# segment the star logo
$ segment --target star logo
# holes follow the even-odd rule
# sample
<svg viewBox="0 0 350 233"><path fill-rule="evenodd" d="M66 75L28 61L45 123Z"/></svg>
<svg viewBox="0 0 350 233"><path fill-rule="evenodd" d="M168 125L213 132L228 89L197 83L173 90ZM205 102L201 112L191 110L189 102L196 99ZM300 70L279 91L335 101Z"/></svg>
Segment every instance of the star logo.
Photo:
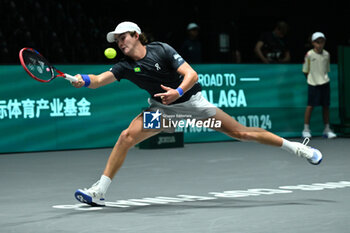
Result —
<svg viewBox="0 0 350 233"><path fill-rule="evenodd" d="M161 127L161 112L159 112L159 108L156 112L151 112L147 111L143 112L143 128L146 129L160 129Z"/></svg>
<svg viewBox="0 0 350 233"><path fill-rule="evenodd" d="M161 112L160 114L159 109L156 109L158 110L154 113L152 113L150 114L154 117L151 119L151 123L152 122L155 120L159 121L159 116L161 116Z"/></svg>

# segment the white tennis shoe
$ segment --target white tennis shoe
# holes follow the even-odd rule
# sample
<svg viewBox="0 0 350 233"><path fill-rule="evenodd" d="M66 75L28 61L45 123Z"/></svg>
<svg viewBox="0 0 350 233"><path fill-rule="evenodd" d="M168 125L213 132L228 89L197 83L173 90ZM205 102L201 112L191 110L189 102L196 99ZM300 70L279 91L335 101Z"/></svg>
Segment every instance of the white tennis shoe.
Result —
<svg viewBox="0 0 350 233"><path fill-rule="evenodd" d="M325 138L332 139L337 137L337 135L331 130L324 130L323 133L323 137Z"/></svg>
<svg viewBox="0 0 350 233"><path fill-rule="evenodd" d="M310 130L303 130L302 133L302 137L305 138L311 138L312 137L311 132Z"/></svg>
<svg viewBox="0 0 350 233"><path fill-rule="evenodd" d="M321 152L318 150L307 145L309 142L310 140L307 136L302 143L297 142L293 142L297 144L297 147L296 154L300 157L306 158L310 164L317 165L321 163L323 157Z"/></svg>
<svg viewBox="0 0 350 233"><path fill-rule="evenodd" d="M75 198L80 202L88 204L92 206L104 206L105 204L105 202L104 193L101 192L99 188L99 181L96 182L96 183L92 185L89 189L78 189L75 193Z"/></svg>

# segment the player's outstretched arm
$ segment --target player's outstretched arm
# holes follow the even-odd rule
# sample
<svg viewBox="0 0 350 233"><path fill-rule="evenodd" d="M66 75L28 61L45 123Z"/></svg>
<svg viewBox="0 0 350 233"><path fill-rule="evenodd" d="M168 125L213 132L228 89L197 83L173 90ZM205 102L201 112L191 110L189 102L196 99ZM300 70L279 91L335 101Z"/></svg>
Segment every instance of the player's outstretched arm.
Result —
<svg viewBox="0 0 350 233"><path fill-rule="evenodd" d="M72 82L72 85L77 88L80 88L84 86L89 88L94 89L104 86L113 82L116 80L112 72L108 71L105 72L98 75L88 74L90 75L86 75L78 74L74 76L78 78L78 81L76 82Z"/></svg>

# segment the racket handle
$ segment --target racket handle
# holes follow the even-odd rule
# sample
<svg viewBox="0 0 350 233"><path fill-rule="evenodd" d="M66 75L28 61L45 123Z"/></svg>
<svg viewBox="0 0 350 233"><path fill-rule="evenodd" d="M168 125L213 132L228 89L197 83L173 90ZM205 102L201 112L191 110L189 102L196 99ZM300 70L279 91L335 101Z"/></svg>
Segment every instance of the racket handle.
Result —
<svg viewBox="0 0 350 233"><path fill-rule="evenodd" d="M79 80L77 78L73 76L68 74L63 74L65 75L65 79L66 79L72 82L76 82Z"/></svg>

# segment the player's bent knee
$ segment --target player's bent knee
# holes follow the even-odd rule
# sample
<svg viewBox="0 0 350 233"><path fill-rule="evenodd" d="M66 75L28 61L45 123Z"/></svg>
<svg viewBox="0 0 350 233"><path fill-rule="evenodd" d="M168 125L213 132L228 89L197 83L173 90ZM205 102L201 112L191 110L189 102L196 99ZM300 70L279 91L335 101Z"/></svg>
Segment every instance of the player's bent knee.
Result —
<svg viewBox="0 0 350 233"><path fill-rule="evenodd" d="M131 135L128 129L127 129L123 131L122 132L119 137L118 141L120 144L129 148L133 146L134 146L135 142L135 140L132 134Z"/></svg>

